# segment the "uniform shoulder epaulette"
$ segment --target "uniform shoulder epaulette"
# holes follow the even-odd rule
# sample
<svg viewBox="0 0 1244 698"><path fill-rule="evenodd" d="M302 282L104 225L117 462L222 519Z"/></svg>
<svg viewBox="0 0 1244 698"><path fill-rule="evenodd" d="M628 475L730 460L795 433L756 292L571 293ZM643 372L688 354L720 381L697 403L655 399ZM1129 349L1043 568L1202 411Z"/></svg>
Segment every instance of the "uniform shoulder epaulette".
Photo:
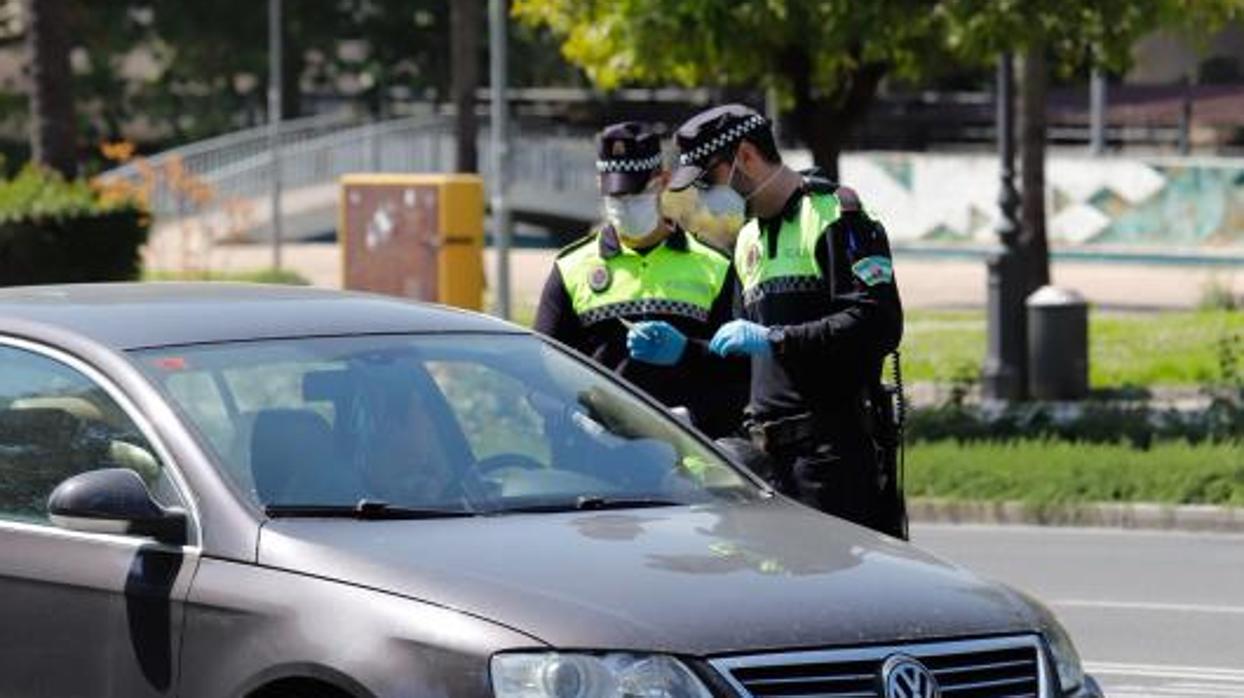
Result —
<svg viewBox="0 0 1244 698"><path fill-rule="evenodd" d="M557 258L561 258L579 249L585 245L596 240L598 232L596 229L592 231L563 247L558 251Z"/></svg>

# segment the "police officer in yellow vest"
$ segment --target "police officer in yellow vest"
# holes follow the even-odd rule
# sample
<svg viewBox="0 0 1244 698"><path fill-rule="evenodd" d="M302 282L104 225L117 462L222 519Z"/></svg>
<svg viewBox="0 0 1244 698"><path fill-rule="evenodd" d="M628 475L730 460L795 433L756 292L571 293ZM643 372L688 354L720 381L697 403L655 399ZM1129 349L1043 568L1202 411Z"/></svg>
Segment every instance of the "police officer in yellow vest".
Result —
<svg viewBox="0 0 1244 698"><path fill-rule="evenodd" d="M707 343L717 329L733 317L738 284L729 257L700 242L660 214L659 197L670 177L662 165L660 137L644 123L626 122L607 127L599 134L597 167L604 204L604 224L561 252L543 290L534 329L571 346L640 387L669 407L686 407L696 426L712 437L737 432L747 391L746 367L710 353Z"/></svg>
<svg viewBox="0 0 1244 698"><path fill-rule="evenodd" d="M897 349L902 333L902 309L894 278L888 241L882 226L862 211L854 193L820 178L805 177L783 165L767 119L744 105L726 105L697 114L676 132L680 163L669 185L674 191L697 185L706 204L717 211L745 210L749 216L736 241L734 254L743 294L742 316L720 328L710 342L711 350L724 356L750 355L752 371L746 428L754 443L774 459L776 486L822 511L901 536L903 523L884 517L884 476L877 437L875 404L882 399L881 375L884 358Z"/></svg>

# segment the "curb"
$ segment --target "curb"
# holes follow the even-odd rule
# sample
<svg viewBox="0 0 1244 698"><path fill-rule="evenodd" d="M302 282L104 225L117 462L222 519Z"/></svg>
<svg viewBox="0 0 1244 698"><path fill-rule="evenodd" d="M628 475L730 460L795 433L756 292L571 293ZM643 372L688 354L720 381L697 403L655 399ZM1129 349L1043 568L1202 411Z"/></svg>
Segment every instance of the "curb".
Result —
<svg viewBox="0 0 1244 698"><path fill-rule="evenodd" d="M928 498L912 498L906 503L910 521L925 523L943 523L1099 527L1124 529L1235 533L1244 532L1244 509L1211 505L1171 505L1147 503L1039 504L1020 502L959 501Z"/></svg>

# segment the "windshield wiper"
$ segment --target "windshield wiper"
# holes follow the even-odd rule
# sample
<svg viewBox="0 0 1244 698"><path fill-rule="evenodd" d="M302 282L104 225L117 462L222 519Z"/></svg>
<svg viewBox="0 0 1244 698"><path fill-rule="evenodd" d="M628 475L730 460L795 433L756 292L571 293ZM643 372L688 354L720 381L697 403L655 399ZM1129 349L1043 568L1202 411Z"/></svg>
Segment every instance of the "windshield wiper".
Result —
<svg viewBox="0 0 1244 698"><path fill-rule="evenodd" d="M271 518L346 518L364 520L404 520L465 517L476 516L475 512L463 509L419 508L396 506L380 501L364 499L353 505L297 504L278 504L265 506L265 513Z"/></svg>
<svg viewBox="0 0 1244 698"><path fill-rule="evenodd" d="M685 503L674 500L650 497L612 497L585 495L574 499L546 503L524 504L490 510L488 513L496 514L515 513L550 513L576 511L591 511L663 507L683 505Z"/></svg>

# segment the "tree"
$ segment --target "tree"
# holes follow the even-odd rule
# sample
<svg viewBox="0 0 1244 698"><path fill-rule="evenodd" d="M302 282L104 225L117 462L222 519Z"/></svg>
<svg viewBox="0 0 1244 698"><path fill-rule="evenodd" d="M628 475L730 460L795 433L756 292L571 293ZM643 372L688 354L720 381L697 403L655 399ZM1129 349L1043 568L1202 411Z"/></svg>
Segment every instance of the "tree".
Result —
<svg viewBox="0 0 1244 698"><path fill-rule="evenodd" d="M582 68L596 85L608 89L632 83L742 86L778 89L790 107L796 134L811 149L815 163L836 178L838 155L855 125L863 118L883 78L890 73L917 78L933 64L924 61L939 52L937 27L941 24L934 0L732 0L629 0L609 3L586 0L515 0L513 13L525 22L546 26L563 39L563 54Z"/></svg>
<svg viewBox="0 0 1244 698"><path fill-rule="evenodd" d="M943 17L947 49L964 61L989 62L1004 50L1023 55L1020 97L1020 144L1022 208L1019 245L1025 266L1026 286L1029 292L1049 282L1049 247L1045 223L1044 172L1046 141L1045 117L1047 81L1052 70L1066 75L1095 67L1121 72L1129 64L1131 48L1139 38L1159 28L1182 30L1195 37L1207 37L1228 21L1244 16L1244 0L1024 0L944 0L938 10Z"/></svg>
<svg viewBox="0 0 1244 698"><path fill-rule="evenodd" d="M453 98L456 109L456 148L455 169L459 172L478 172L476 99L475 92L479 85L480 51L479 40L482 15L481 8L482 0L457 0L452 3L451 16L453 67Z"/></svg>
<svg viewBox="0 0 1244 698"><path fill-rule="evenodd" d="M69 55L70 47L64 0L25 0L26 33L31 79L30 98L32 159L59 171L69 179L77 174L76 121L72 90L72 74Z"/></svg>

